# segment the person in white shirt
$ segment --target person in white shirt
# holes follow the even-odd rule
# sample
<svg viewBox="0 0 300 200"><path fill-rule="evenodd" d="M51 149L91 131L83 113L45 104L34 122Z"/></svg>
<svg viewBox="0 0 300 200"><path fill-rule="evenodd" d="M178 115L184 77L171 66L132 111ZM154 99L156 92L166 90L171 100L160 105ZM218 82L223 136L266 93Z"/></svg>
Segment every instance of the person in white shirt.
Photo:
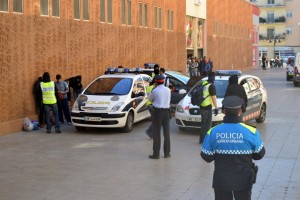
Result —
<svg viewBox="0 0 300 200"><path fill-rule="evenodd" d="M162 75L158 75L155 80L157 85L158 86L154 89L153 89L149 99L152 103L153 107L152 124L153 130L153 154L148 156L151 159L158 159L160 158L160 154L161 138L160 133L161 127L163 127L164 143L164 157L169 159L170 155L170 107L171 93L169 88L164 86L164 81L165 77Z"/></svg>

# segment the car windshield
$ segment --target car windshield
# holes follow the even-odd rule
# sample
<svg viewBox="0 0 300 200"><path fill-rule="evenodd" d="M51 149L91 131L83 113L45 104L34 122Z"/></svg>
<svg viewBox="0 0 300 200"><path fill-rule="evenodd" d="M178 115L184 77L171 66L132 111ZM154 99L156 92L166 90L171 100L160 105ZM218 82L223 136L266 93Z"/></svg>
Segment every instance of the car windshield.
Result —
<svg viewBox="0 0 300 200"><path fill-rule="evenodd" d="M228 86L228 80L215 80L214 83L216 90L216 94L217 98L224 98L226 91L226 90ZM188 93L188 96L191 96L190 93L193 89ZM201 83L199 82L196 84L198 85ZM202 81L201 82L202 84Z"/></svg>
<svg viewBox="0 0 300 200"><path fill-rule="evenodd" d="M114 77L116 78L110 77L107 77L103 78L99 78L92 83L84 92L85 95L127 95L131 89L132 85L132 79L130 78L124 78Z"/></svg>
<svg viewBox="0 0 300 200"><path fill-rule="evenodd" d="M186 84L189 80L191 78L184 75L176 73L169 72L166 74L170 74L169 75L174 77L184 82Z"/></svg>

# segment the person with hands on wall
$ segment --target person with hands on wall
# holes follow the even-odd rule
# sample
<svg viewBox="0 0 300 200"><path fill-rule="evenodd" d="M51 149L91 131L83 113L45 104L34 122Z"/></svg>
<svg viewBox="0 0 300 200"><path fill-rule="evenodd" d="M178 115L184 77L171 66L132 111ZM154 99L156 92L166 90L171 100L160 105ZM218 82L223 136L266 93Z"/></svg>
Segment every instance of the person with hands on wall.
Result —
<svg viewBox="0 0 300 200"><path fill-rule="evenodd" d="M200 136L199 141L200 145L203 142L205 135L212 125L212 106L214 106L214 111L215 117L218 113L218 109L216 97L216 89L213 83L214 83L215 77L215 73L211 71L211 72L208 73L208 79L207 81L203 81L202 84L205 85L204 88L203 94L205 98L205 100L201 103L200 107L201 123Z"/></svg>
<svg viewBox="0 0 300 200"><path fill-rule="evenodd" d="M259 168L254 164L252 160L261 160L265 154L265 149L258 130L254 127L243 123L240 116L242 113L242 105L244 104L244 100L237 96L228 96L224 98L223 103L225 115L223 119L223 123L210 129L207 134L202 145L201 152L201 156L206 162L210 162L214 161L215 168L214 171L212 188L214 188L215 196L215 200L251 200L252 187L256 180L256 176Z"/></svg>

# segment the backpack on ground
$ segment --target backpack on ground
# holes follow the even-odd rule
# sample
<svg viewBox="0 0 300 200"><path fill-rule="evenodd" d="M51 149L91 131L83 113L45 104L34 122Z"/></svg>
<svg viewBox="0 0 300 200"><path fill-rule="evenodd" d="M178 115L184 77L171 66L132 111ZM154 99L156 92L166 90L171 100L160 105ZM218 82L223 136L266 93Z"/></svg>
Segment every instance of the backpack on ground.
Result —
<svg viewBox="0 0 300 200"><path fill-rule="evenodd" d="M190 94L191 94L191 101L192 105L196 106L200 106L202 103L208 96L204 97L204 94L203 94L205 86L209 83L204 84L200 83L202 84L198 85L194 88L193 89Z"/></svg>

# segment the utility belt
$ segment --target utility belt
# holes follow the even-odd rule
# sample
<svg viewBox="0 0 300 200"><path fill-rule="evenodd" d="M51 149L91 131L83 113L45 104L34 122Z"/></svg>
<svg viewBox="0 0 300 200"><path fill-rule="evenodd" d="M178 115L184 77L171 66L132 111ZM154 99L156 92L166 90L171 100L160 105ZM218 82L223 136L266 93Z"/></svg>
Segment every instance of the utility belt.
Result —
<svg viewBox="0 0 300 200"><path fill-rule="evenodd" d="M158 108L153 106L154 109L157 110L170 110L170 108Z"/></svg>

